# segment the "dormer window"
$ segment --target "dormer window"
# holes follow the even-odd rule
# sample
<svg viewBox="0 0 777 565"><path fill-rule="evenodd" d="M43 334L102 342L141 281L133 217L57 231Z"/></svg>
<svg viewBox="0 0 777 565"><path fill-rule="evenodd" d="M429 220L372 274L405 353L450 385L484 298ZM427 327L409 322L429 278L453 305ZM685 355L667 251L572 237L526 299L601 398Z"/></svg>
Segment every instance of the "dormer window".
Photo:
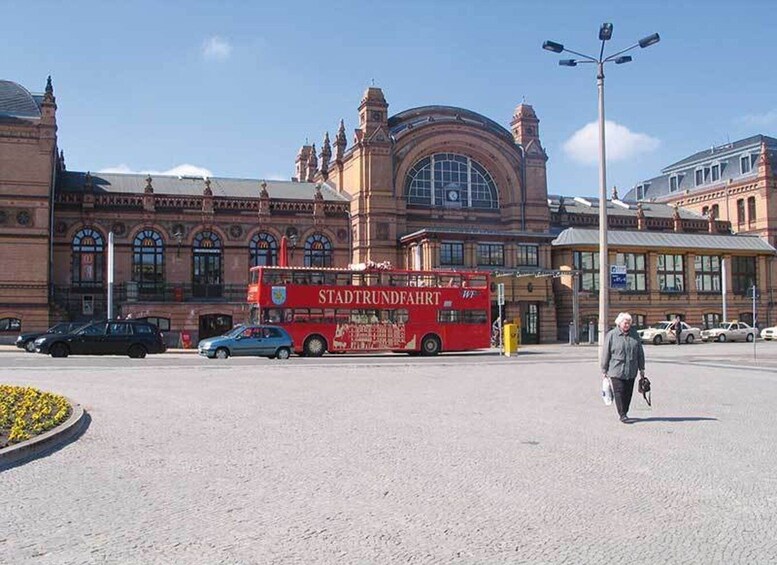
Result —
<svg viewBox="0 0 777 565"><path fill-rule="evenodd" d="M716 163L711 166L711 178L712 182L716 182L716 181L720 180L721 167L719 163Z"/></svg>
<svg viewBox="0 0 777 565"><path fill-rule="evenodd" d="M752 168L753 161L750 154L741 156L740 161L740 170L741 174L745 174L751 172Z"/></svg>
<svg viewBox="0 0 777 565"><path fill-rule="evenodd" d="M695 186L699 186L703 184L704 184L704 170L701 168L699 168L695 170L695 177L694 175L695 182Z"/></svg>
<svg viewBox="0 0 777 565"><path fill-rule="evenodd" d="M676 175L674 175L669 178L669 186L670 192L675 192L678 190L679 186L679 177Z"/></svg>
<svg viewBox="0 0 777 565"><path fill-rule="evenodd" d="M636 188L636 197L637 201L644 200L645 194L645 185L637 185Z"/></svg>

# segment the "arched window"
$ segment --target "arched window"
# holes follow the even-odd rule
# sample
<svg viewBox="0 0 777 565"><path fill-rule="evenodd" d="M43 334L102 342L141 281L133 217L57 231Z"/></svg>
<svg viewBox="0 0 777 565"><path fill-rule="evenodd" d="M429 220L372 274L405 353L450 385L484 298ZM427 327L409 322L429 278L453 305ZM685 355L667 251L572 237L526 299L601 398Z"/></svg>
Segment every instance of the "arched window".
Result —
<svg viewBox="0 0 777 565"><path fill-rule="evenodd" d="M307 267L332 267L332 248L330 240L325 236L321 234L314 234L307 238L304 248L304 265Z"/></svg>
<svg viewBox="0 0 777 565"><path fill-rule="evenodd" d="M250 244L250 266L265 266L277 264L277 240L271 234L264 232L253 235Z"/></svg>
<svg viewBox="0 0 777 565"><path fill-rule="evenodd" d="M19 333L21 330L21 321L19 318L11 317L7 317L3 318L0 318L0 333Z"/></svg>
<svg viewBox="0 0 777 565"><path fill-rule="evenodd" d="M72 248L71 277L73 286L101 286L103 282L104 250L103 236L93 228L83 228L76 233L73 239Z"/></svg>
<svg viewBox="0 0 777 565"><path fill-rule="evenodd" d="M133 242L133 281L137 282L141 291L155 289L161 287L164 282L164 246L161 234L151 229L145 229L137 234Z"/></svg>
<svg viewBox="0 0 777 565"><path fill-rule="evenodd" d="M420 160L408 172L405 191L408 203L418 205L462 208L496 209L499 205L497 188L490 174L481 164L466 156L449 153L439 153Z"/></svg>
<svg viewBox="0 0 777 565"><path fill-rule="evenodd" d="M217 234L209 231L202 231L195 236L193 244L193 266L192 291L195 297L213 298L222 296L222 248L221 241Z"/></svg>

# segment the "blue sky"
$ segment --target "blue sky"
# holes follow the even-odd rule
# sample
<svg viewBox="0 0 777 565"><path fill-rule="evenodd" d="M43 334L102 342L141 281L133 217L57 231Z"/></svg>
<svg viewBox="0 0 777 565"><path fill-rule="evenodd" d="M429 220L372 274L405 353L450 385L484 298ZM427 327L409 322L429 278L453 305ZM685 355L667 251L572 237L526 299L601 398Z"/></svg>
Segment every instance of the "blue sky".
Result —
<svg viewBox="0 0 777 565"><path fill-rule="evenodd" d="M319 146L326 130L332 136L343 117L350 142L362 93L373 81L384 90L391 115L413 107L436 104L457 106L476 111L508 127L514 107L523 100L535 107L548 160L549 193L592 196L598 193L595 122L598 117L594 66L558 67L559 56L540 49L544 39L552 39L583 53L596 54L598 26L605 21L614 23L613 49L625 48L653 31L662 34L660 44L634 52L634 62L607 68L606 116L614 123L608 133L608 184L624 192L639 181L659 174L661 168L696 151L759 133L774 135L777 117L772 49L777 3L765 1L721 2L560 2L488 1L298 2L3 2L0 77L42 92L47 74L52 74L58 104L59 138L70 170L172 171L184 164L205 169L215 177L290 178L296 153L307 138Z"/></svg>

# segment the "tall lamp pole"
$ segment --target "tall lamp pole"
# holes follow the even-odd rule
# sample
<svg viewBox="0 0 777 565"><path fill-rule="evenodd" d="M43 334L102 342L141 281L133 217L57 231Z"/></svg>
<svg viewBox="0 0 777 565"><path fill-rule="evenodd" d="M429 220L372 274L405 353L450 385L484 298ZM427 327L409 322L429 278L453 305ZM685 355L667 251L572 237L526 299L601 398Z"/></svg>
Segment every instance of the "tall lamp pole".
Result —
<svg viewBox="0 0 777 565"><path fill-rule="evenodd" d="M599 359L601 360L605 333L608 327L609 309L609 285L608 232L606 180L605 118L604 95L604 64L610 62L621 64L632 61L632 57L624 54L638 47L645 48L660 41L659 33L655 33L640 40L635 44L612 55L604 57L605 43L612 38L613 24L604 22L599 29L600 52L598 57L589 56L566 48L561 44L551 41L544 41L543 49L557 53L567 52L577 56L577 59L563 59L559 61L559 66L574 67L582 63L592 63L596 65L597 71L599 143L599 305L598 328Z"/></svg>

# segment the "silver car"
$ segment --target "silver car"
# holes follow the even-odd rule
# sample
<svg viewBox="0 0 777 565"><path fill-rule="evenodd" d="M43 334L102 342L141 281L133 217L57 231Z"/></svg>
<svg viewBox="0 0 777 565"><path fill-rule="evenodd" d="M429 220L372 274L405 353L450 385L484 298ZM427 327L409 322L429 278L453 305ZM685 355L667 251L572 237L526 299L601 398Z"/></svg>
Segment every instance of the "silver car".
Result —
<svg viewBox="0 0 777 565"><path fill-rule="evenodd" d="M265 356L272 359L288 359L293 351L293 342L288 333L282 328L275 326L241 325L234 328L226 334L221 336L205 339L198 343L198 354L210 358L226 359L231 356Z"/></svg>

